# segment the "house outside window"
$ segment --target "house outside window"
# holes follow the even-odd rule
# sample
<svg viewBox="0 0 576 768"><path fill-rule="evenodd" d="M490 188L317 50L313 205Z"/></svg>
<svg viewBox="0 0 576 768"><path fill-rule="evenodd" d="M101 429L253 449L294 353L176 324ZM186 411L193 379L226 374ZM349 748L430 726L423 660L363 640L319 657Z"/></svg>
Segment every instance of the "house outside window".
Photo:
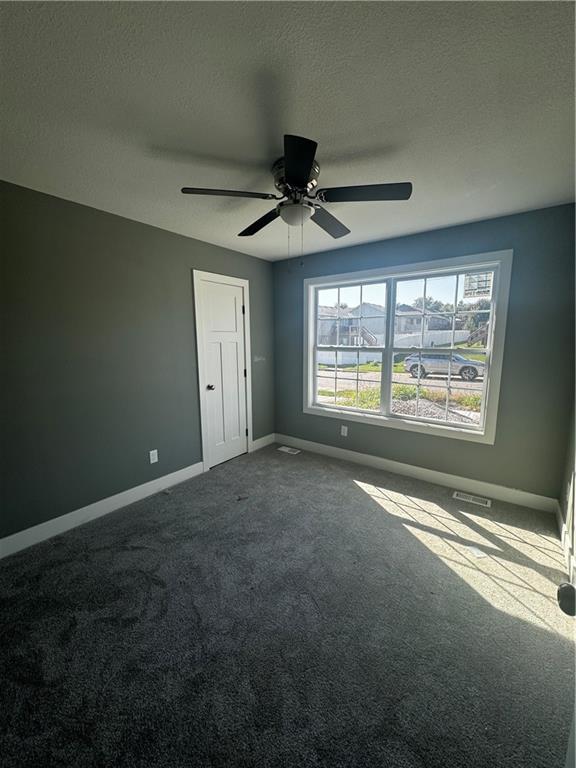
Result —
<svg viewBox="0 0 576 768"><path fill-rule="evenodd" d="M318 415L483 442L494 443L507 305L513 252L504 251L393 268L309 279L305 281L305 315L304 411Z"/></svg>

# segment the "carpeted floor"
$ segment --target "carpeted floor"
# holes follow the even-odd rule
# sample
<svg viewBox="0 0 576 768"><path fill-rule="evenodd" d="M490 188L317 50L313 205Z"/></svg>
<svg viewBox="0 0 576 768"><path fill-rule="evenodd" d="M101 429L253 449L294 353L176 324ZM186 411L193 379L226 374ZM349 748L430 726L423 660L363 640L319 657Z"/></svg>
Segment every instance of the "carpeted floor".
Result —
<svg viewBox="0 0 576 768"><path fill-rule="evenodd" d="M572 709L574 678L572 627L555 603L555 587L566 576L552 516L498 503L491 510L455 503L448 489L310 454L287 455L270 448L228 463L190 481L0 562L2 629L0 653L0 761L4 768L57 766L167 768L242 767L413 768L562 768Z"/></svg>

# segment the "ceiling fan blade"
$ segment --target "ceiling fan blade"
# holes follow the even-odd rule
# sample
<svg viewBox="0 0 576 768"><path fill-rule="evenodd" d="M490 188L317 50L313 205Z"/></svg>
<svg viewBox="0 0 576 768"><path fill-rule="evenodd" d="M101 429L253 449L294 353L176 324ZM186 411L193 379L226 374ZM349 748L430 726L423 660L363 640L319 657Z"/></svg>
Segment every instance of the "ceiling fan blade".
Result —
<svg viewBox="0 0 576 768"><path fill-rule="evenodd" d="M316 142L306 138L293 135L284 135L284 160L285 180L288 185L294 188L301 189L306 189L309 180L315 157L317 146Z"/></svg>
<svg viewBox="0 0 576 768"><path fill-rule="evenodd" d="M350 233L350 230L335 217L321 206L315 205L315 211L310 220L314 222L334 238L339 238Z"/></svg>
<svg viewBox="0 0 576 768"><path fill-rule="evenodd" d="M254 222L241 232L240 232L238 236L250 236L255 234L271 222L278 218L279 214L276 207Z"/></svg>
<svg viewBox="0 0 576 768"><path fill-rule="evenodd" d="M337 187L318 190L314 198L324 202L349 202L372 201L384 201L405 200L409 199L412 193L412 184L408 182L406 183L396 183L356 186Z"/></svg>
<svg viewBox="0 0 576 768"><path fill-rule="evenodd" d="M210 195L215 196L225 196L262 199L282 199L270 193L260 193L245 191L200 188L190 187L183 187L180 191L184 194Z"/></svg>

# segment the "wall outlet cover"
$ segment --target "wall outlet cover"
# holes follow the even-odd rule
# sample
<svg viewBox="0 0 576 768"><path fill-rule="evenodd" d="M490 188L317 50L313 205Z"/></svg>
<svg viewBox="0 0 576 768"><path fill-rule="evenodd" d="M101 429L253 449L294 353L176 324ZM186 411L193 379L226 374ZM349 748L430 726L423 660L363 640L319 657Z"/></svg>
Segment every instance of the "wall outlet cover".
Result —
<svg viewBox="0 0 576 768"><path fill-rule="evenodd" d="M348 426L344 425L341 425L340 434L343 437L347 437L348 435Z"/></svg>
<svg viewBox="0 0 576 768"><path fill-rule="evenodd" d="M157 463L158 461L158 451L159 450L155 449L149 452L149 454L150 464Z"/></svg>

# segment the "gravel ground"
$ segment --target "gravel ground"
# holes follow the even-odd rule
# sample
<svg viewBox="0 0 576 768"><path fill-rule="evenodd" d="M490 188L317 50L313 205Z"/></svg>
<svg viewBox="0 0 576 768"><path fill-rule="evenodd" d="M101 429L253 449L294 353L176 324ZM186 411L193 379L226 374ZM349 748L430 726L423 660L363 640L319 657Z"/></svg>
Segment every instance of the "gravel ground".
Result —
<svg viewBox="0 0 576 768"><path fill-rule="evenodd" d="M392 413L413 416L418 416L422 418L444 420L445 418L445 408L433 402L419 401L418 413L416 409L416 400L392 400ZM456 421L467 424L479 424L480 412L470 411L466 412L449 408L448 413L450 422Z"/></svg>

